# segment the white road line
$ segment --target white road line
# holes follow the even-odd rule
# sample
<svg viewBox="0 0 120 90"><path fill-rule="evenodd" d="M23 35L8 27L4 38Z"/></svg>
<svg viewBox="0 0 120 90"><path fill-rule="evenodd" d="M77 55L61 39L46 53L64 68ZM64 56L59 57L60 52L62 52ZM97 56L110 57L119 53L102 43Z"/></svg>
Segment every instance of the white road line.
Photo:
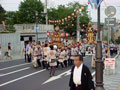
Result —
<svg viewBox="0 0 120 90"><path fill-rule="evenodd" d="M52 77L46 81L41 84L43 85L47 83L51 82L58 79L62 78L62 76L66 76L71 74L71 72L70 74L71 70L68 70L56 76Z"/></svg>
<svg viewBox="0 0 120 90"><path fill-rule="evenodd" d="M26 64L21 64L13 66L0 69L0 71L13 68L16 67L22 66L25 65L32 64L30 63L24 63Z"/></svg>
<svg viewBox="0 0 120 90"><path fill-rule="evenodd" d="M29 74L16 79L6 82L2 84L0 84L0 87L4 86L17 81L28 77L32 76L41 72L45 71L47 69L44 69L30 74Z"/></svg>
<svg viewBox="0 0 120 90"><path fill-rule="evenodd" d="M0 77L1 77L12 74L22 71L29 69L30 69L30 67L26 67L26 68L21 69L11 72L4 74L0 75Z"/></svg>
<svg viewBox="0 0 120 90"><path fill-rule="evenodd" d="M0 62L9 62L13 61L24 60L22 59L16 59L14 60L1 60Z"/></svg>

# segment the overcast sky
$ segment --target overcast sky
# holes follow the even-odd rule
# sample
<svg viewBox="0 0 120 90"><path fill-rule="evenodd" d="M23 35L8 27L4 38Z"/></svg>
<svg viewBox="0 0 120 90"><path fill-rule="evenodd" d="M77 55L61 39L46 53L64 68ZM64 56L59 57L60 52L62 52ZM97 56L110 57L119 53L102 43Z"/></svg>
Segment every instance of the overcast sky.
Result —
<svg viewBox="0 0 120 90"><path fill-rule="evenodd" d="M104 18L106 17L104 13L106 7L110 5L112 5L116 7L117 11L116 16L115 17L120 20L120 0L103 0L101 8L101 21L104 22ZM22 0L0 0L0 4L3 6L6 11L14 11L18 10L18 7L21 1L24 1ZM87 4L88 2L88 0L48 0L48 6L51 7L56 7L58 5L63 4L63 5L67 4L71 2L77 1L82 4ZM97 21L97 17L96 10L91 8L90 4L88 8L89 9L92 19L92 21ZM40 0L44 3L46 1L44 0Z"/></svg>

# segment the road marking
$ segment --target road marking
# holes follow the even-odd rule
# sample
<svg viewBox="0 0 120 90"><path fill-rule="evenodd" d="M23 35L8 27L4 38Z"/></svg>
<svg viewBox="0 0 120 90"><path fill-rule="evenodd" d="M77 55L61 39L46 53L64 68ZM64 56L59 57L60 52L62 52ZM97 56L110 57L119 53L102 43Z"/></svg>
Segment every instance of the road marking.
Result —
<svg viewBox="0 0 120 90"><path fill-rule="evenodd" d="M52 81L62 78L62 76L65 76L66 74L69 75L68 73L72 70L67 70L69 71L66 71L56 76L54 76L49 79L43 83L41 84L43 85Z"/></svg>
<svg viewBox="0 0 120 90"><path fill-rule="evenodd" d="M30 69L30 67L26 67L26 68L21 69L11 72L5 74L1 74L0 77L1 77L12 74L22 71L29 69Z"/></svg>
<svg viewBox="0 0 120 90"><path fill-rule="evenodd" d="M56 76L54 76L47 80L43 83L41 84L43 85L47 83L51 82L58 79L62 78L62 76L67 76L71 74L71 70L69 70L67 71L62 73ZM95 72L93 72L92 75L93 77L95 74Z"/></svg>
<svg viewBox="0 0 120 90"><path fill-rule="evenodd" d="M0 84L0 87L4 86L17 81L28 77L32 76L41 72L45 71L47 69L44 69L30 74L29 74L16 79L6 82L2 84Z"/></svg>
<svg viewBox="0 0 120 90"><path fill-rule="evenodd" d="M13 61L24 60L22 59L16 59L14 60L1 60L0 62L9 62Z"/></svg>
<svg viewBox="0 0 120 90"><path fill-rule="evenodd" d="M13 68L16 67L22 66L25 65L32 64L30 63L24 63L26 64L21 64L13 66L0 69L0 71Z"/></svg>

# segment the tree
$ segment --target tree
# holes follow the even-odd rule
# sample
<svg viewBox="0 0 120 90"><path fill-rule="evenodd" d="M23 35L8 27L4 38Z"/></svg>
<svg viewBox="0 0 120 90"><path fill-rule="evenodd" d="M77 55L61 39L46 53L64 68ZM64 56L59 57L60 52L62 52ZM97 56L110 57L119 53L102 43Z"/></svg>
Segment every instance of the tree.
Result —
<svg viewBox="0 0 120 90"><path fill-rule="evenodd" d="M49 10L48 17L49 15L49 20L53 20L53 21L57 20L61 20L67 18L68 18L68 16L72 17L70 18L66 21L63 22L65 23L59 22L61 23L50 23L53 24L56 26L57 25L62 29L64 29L64 31L69 33L71 35L75 35L76 33L75 34L76 30L76 25L77 27L76 22L77 22L76 19L77 21L76 14L77 13L73 10L76 10L76 7L80 7L78 8L82 7L82 5L76 2L74 3L70 3L67 5L59 5L58 8L50 8ZM80 24L81 28L86 30L88 26L88 23L90 20L87 13L88 13L87 9L87 5L85 5L84 8L80 14ZM73 13L75 14L73 17L72 14ZM85 33L81 33L82 35ZM83 26L84 23L84 28Z"/></svg>
<svg viewBox="0 0 120 90"><path fill-rule="evenodd" d="M120 37L119 35L118 39L115 40L115 42L120 44Z"/></svg>
<svg viewBox="0 0 120 90"><path fill-rule="evenodd" d="M5 12L6 12L2 6L0 4L0 23L1 25L3 20L4 22L5 18Z"/></svg>
<svg viewBox="0 0 120 90"><path fill-rule="evenodd" d="M19 7L19 10L18 15L17 13L19 20L18 18L19 23L35 23L36 21L36 11L38 14L37 16L38 18L39 23L41 21L42 22L41 18L42 19L43 18L42 13L44 8L43 5L40 0L25 0L22 2L21 3Z"/></svg>

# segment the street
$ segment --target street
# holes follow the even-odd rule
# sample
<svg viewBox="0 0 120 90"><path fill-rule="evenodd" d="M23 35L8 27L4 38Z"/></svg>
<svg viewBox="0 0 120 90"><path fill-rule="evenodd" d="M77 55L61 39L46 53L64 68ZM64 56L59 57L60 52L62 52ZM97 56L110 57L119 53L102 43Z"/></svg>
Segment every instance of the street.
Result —
<svg viewBox="0 0 120 90"><path fill-rule="evenodd" d="M59 69L61 70L56 70L55 76L50 78L49 75L49 71L44 69L38 68L37 69L33 68L33 67L31 63L25 63L24 60L20 59L22 60L18 60L10 61L0 62L0 90L44 90L42 89L47 90L69 90L69 85L70 71L71 67L69 67L63 70ZM91 68L91 61L92 57L91 56L88 56L84 57L84 64L88 66L92 74L94 71L95 70Z"/></svg>

